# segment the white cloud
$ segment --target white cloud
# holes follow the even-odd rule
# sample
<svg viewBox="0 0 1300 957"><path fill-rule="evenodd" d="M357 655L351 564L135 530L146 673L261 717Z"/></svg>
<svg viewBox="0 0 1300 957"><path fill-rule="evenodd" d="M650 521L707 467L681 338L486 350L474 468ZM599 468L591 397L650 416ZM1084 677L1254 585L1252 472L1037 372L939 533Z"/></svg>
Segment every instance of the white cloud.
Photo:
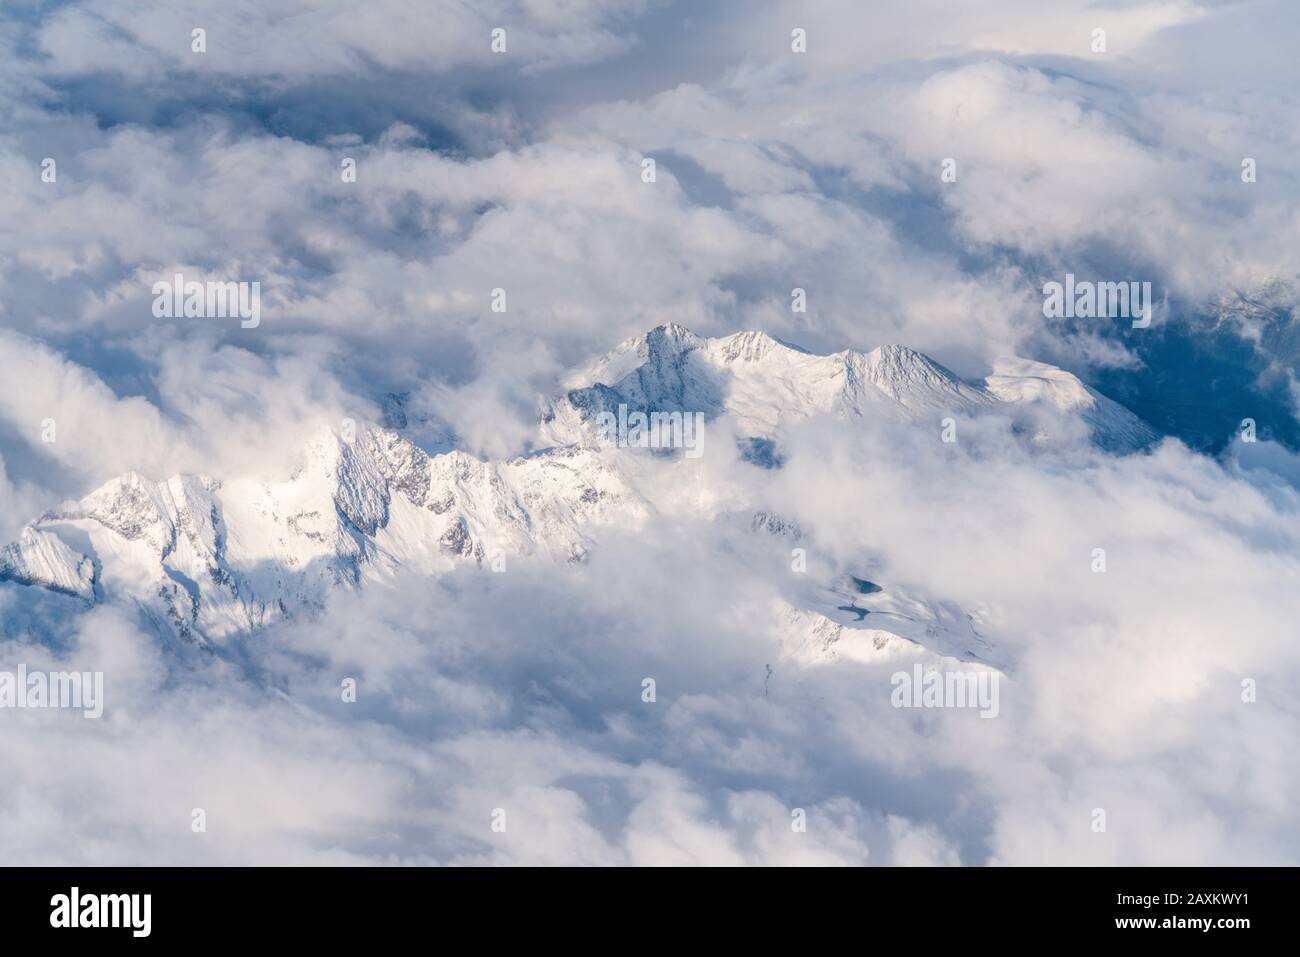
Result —
<svg viewBox="0 0 1300 957"><path fill-rule="evenodd" d="M554 391L567 368L668 320L710 335L755 327L823 351L901 341L974 376L1000 354L1047 350L1078 365L1141 369L1132 337L1058 335L1040 316L1039 272L1132 268L1191 304L1272 281L1268 310L1228 316L1280 382L1296 375L1284 319L1300 220L1292 78L1293 17L1274 36L1236 6L1166 2L1037 4L857 3L720 5L503 2L489 4L73 3L0 29L0 96L13 118L0 143L0 244L0 532L121 472L281 475L315 428L375 417L385 392L403 391L476 454L515 455L534 437L535 395ZM75 663L109 673L109 713L101 723L53 712L0 715L0 743L15 769L0 786L7 822L0 857L14 863L606 863L610 864L1295 863L1298 770L1283 747L1299 730L1287 703L1300 673L1293 639L1300 582L1300 459L1274 443L1235 444L1220 462L1169 441L1150 455L1116 459L1068 440L1030 454L1004 420L962 421L955 449L927 428L812 422L789 436L785 469L768 473L713 450L691 472L647 466L636 476L660 507L646 529L606 532L581 570L522 561L502 577L470 571L337 593L324 614L258 634L239 666L162 648L129 614L0 585L0 665ZM788 583L789 553L696 520L702 502L722 510L774 507L809 530L814 568L870 563L891 581L988 611L1008 671L999 720L902 712L888 705L890 666L851 663L801 671L781 658L769 598ZM262 282L263 325L153 319L150 286L171 273ZM42 617L67 640L54 649L16 638ZM508 27L508 65L493 60L487 31ZM189 53L191 27L208 29L209 54ZM809 53L789 52L791 27L809 29ZM1260 159L1259 182L1240 182L1241 157ZM1104 58L1087 50L1093 26L1108 30ZM58 157L58 183L40 181L42 157ZM208 834L190 831L191 808L208 811ZM792 288L808 291L809 313L790 312ZM358 679L357 704L340 701L340 680ZM944 157L958 160L958 182L939 181ZM640 701L645 676L658 680L658 703ZM357 183L341 181L342 158L358 160ZM1107 834L1090 830L1095 807L1108 810ZM1241 701L1242 679L1258 682L1258 702ZM640 180L645 156L657 159L657 182ZM1107 572L1090 571L1095 547L1107 549ZM496 807L508 812L505 835L489 828ZM506 289L507 311L490 310L493 289Z"/></svg>

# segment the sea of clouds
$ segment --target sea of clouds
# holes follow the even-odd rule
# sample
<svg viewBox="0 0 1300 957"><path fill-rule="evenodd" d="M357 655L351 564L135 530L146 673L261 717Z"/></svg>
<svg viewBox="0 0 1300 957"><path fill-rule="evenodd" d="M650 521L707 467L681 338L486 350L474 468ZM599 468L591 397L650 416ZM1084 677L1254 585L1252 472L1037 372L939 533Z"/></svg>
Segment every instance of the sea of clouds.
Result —
<svg viewBox="0 0 1300 957"><path fill-rule="evenodd" d="M780 512L811 532L810 572L857 567L989 614L1006 667L1000 717L892 709L888 666L845 663L806 669L782 659L769 608L789 577L789 549L669 510L643 530L606 533L581 570L539 559L337 593L324 615L283 623L208 661L177 655L130 614L0 584L0 666L104 671L104 719L57 711L0 712L2 863L450 863L1293 864L1299 860L1300 510L1300 336L1294 320L1300 237L1300 10L1288 2L727 2L495 0L488 2L75 2L6 4L0 32L0 542L47 509L125 472L281 475L319 424L378 418L390 392L480 457L518 455L536 439L536 396L555 393L569 368L665 321L711 336L758 328L821 353L902 342L973 378L1014 352L1105 380L1169 437L1149 454L1119 457L1091 448L1080 430L1038 449L993 417L946 446L933 430L815 420L790 433L782 470L758 470L716 445L693 468L703 494ZM1044 320L1041 285L1066 274L1153 281L1160 301L1154 326ZM151 285L172 273L261 282L263 322L155 320ZM1261 442L1232 437L1245 417L1258 420ZM791 288L807 289L808 313L791 313ZM341 678L357 679L357 702L340 701ZM207 53L190 52L192 28L207 30ZM790 52L793 28L807 30L808 53ZM507 29L507 53L490 52L493 28ZM1257 160L1258 182L1241 182L1242 158ZM41 182L42 158L57 159L57 182ZM508 311L488 309L496 287L508 289ZM939 179L945 157L957 159L957 183ZM1107 573L1091 571L1093 548L1107 549ZM642 182L642 158L656 159L657 182ZM1200 400L1160 404L1177 387Z"/></svg>

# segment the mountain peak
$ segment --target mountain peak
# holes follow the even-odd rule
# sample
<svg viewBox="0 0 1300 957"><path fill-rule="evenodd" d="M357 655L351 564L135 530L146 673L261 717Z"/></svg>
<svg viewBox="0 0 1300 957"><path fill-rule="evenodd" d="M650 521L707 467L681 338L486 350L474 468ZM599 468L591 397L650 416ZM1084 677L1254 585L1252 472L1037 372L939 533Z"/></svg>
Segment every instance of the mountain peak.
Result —
<svg viewBox="0 0 1300 957"><path fill-rule="evenodd" d="M0 581L39 586L90 601L131 601L164 631L207 642L250 632L299 608L322 608L331 590L387 576L400 565L435 574L463 561L490 562L494 554L546 552L567 562L581 562L588 551L588 528L608 523L635 529L653 509L614 455L592 440L600 412L687 412L730 421L718 434L766 441L770 453L792 423L817 416L933 423L947 415L980 414L993 407L1044 400L1091 425L1095 441L1122 449L1138 448L1152 433L1139 419L1060 369L1026 360L1006 360L985 383L968 383L922 353L899 344L817 356L756 330L708 340L670 322L625 342L586 372L587 383L545 404L541 435L551 444L539 453L506 461L484 461L462 451L433 455L392 430L367 424L343 435L326 425L306 431L297 467L287 476L248 475L215 481L185 474L157 482L131 471L46 514L0 551Z"/></svg>
<svg viewBox="0 0 1300 957"><path fill-rule="evenodd" d="M1155 435L1133 415L1093 391L1068 372L1025 360L1007 360L984 382L968 382L920 351L895 343L881 345L866 353L850 350L818 356L761 331L749 330L718 338L703 338L672 322L632 338L565 383L569 391L560 399L543 403L542 437L553 446L588 441L593 423L601 412L616 413L620 405L642 412L698 411L709 419L726 413L737 423L743 436L772 438L787 423L820 414L883 416L904 421L956 414L976 413L1002 404L1046 400L1062 410L1082 414L1103 447L1135 449Z"/></svg>
<svg viewBox="0 0 1300 957"><path fill-rule="evenodd" d="M716 340L709 340L716 348L725 362L740 361L750 362L764 359L776 351L784 351L804 355L810 355L807 351L799 347L775 338L762 331L744 331Z"/></svg>
<svg viewBox="0 0 1300 957"><path fill-rule="evenodd" d="M670 359L703 346L706 341L688 329L675 323L668 323L653 328L637 340L638 354L644 353L647 359Z"/></svg>
<svg viewBox="0 0 1300 957"><path fill-rule="evenodd" d="M902 345L888 344L878 347L865 354L847 353L846 364L852 373L858 375L906 410L912 416L934 412L971 410L990 404L992 399L982 387L965 382L945 367L922 353Z"/></svg>
<svg viewBox="0 0 1300 957"><path fill-rule="evenodd" d="M900 344L884 344L873 349L864 356L870 369L876 370L881 377L894 379L924 377L935 377L954 382L960 381L955 374L923 353Z"/></svg>
<svg viewBox="0 0 1300 957"><path fill-rule="evenodd" d="M684 353L700 348L706 342L684 326L670 322L655 327L642 334L624 340L612 350L566 378L563 384L566 389L579 389L601 384L613 384L643 366L654 366L673 361Z"/></svg>
<svg viewBox="0 0 1300 957"><path fill-rule="evenodd" d="M700 341L700 337L688 328L674 322L669 322L654 327L645 334L644 338L648 340L668 340L694 343Z"/></svg>

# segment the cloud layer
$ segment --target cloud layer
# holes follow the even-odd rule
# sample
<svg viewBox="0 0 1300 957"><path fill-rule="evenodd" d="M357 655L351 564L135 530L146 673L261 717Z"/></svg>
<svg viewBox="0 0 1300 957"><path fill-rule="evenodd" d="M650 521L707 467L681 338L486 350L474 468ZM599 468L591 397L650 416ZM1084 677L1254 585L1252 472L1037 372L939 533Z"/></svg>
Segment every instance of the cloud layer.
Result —
<svg viewBox="0 0 1300 957"><path fill-rule="evenodd" d="M1293 758L1300 572L1300 354L1295 323L1299 202L1294 9L1282 2L1001 3L953 12L951 3L820 4L514 0L483 4L123 3L13 7L0 20L0 219L16 227L0 232L0 536L121 473L282 476L319 427L379 419L400 393L412 436L499 459L534 449L538 395L555 394L568 370L667 321L713 336L755 328L822 352L903 342L974 378L1011 353L1064 365L1147 415L1170 437L1149 455L1109 457L1056 421L1063 442L1037 450L997 417L962 423L956 446L938 442L938 427L812 421L791 432L782 470L759 470L727 450L638 472L658 513L647 529L608 534L583 570L524 560L499 577L472 570L337 594L324 614L261 632L229 657L198 661L162 644L127 611L0 585L0 666L103 668L110 702L104 721L56 712L0 712L0 738L15 770L0 787L0 860L13 863L1295 863L1298 769ZM770 601L791 583L789 548L700 515L772 510L808 529L813 573L859 567L985 613L1008 663L1000 718L890 707L890 663L801 667L786 659ZM1044 320L1041 285L1065 275L1153 282L1160 306L1154 326ZM174 275L261 283L263 321L154 319L151 286ZM1264 441L1232 440L1248 417Z"/></svg>

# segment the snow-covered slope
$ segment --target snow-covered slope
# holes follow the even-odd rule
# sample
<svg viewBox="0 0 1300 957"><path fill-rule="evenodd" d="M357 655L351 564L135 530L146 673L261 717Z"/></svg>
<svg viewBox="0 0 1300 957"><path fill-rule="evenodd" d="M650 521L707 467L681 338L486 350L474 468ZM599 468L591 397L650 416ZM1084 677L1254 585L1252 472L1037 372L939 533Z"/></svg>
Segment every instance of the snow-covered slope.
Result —
<svg viewBox="0 0 1300 957"><path fill-rule="evenodd" d="M604 448L591 441L593 416L601 410L681 411L731 417L740 435L765 436L818 413L906 420L1038 403L1083 419L1102 442L1127 449L1152 437L1141 421L1059 369L1022 360L1002 362L985 383L969 384L918 352L895 346L818 357L754 331L710 340L671 324L630 340L570 379L565 396L545 403L539 428L549 447L529 456L492 463L456 450L432 456L394 429L362 426L348 441L325 427L307 440L290 475L237 477L223 481L183 474L159 482L131 472L45 514L0 551L0 581L41 587L88 601L134 604L161 633L212 644L248 634L279 618L323 607L333 589L356 588L401 569L436 575L466 562L492 566L511 556L541 553L561 563L582 563L605 525L635 532L661 508L679 512L683 504L644 492L644 462L632 449ZM937 599L915 596L893 585L865 592L842 585L813 586L780 598L789 615L795 658L868 657L900 641L965 661L988 661L989 646L966 613ZM795 524L760 510L746 533L802 535ZM694 520L713 521L722 517L698 495L688 507Z"/></svg>
<svg viewBox="0 0 1300 957"><path fill-rule="evenodd" d="M783 643L786 654L804 663L819 663L843 657L860 661L876 661L921 649L941 657L987 665L998 664L997 651L980 630L980 616L948 602L918 596L889 583L877 583L846 574L827 587L810 582L797 597L781 599L777 611L788 625Z"/></svg>
<svg viewBox="0 0 1300 957"><path fill-rule="evenodd" d="M1042 402L1061 412L1080 415L1099 444L1111 449L1136 450L1155 438L1155 433L1130 412L1084 386L1075 376L1054 367L1021 359L1002 360L987 381L968 383L923 354L899 345L884 345L866 353L849 350L819 357L757 331L705 339L676 324L669 324L628 340L565 382L566 394L543 404L542 436L554 445L593 441L596 415L626 406L630 412L701 412L708 419L729 415L742 435L772 439L784 425L826 412L846 417L882 417L898 421L971 414L1000 407Z"/></svg>
<svg viewBox="0 0 1300 957"><path fill-rule="evenodd" d="M202 477L179 476L157 483L133 473L112 480L78 502L67 503L46 514L0 554L0 577L98 600L133 602L163 631L211 641L246 632L302 608L320 607L333 588L354 587L403 565L433 574L460 561L490 562L495 553L517 555L543 549L566 560L581 561L589 544L587 527L609 521L633 528L648 515L645 503L593 449L565 448L499 463L484 462L460 452L431 457L395 432L369 427L347 443L326 429L308 442L295 473L279 482L250 478L218 483Z"/></svg>
<svg viewBox="0 0 1300 957"><path fill-rule="evenodd" d="M1074 375L1056 367L1022 358L1002 358L995 363L994 372L985 379L985 386L992 395L1003 402L1017 404L1044 403L1059 411L1078 416L1091 430L1094 440L1103 448L1120 451L1142 448L1159 437L1153 429L1127 409L1085 385Z"/></svg>
<svg viewBox="0 0 1300 957"><path fill-rule="evenodd" d="M0 549L0 581L11 581L25 585L40 585L55 591L90 600L94 598L93 584L95 575L93 562L70 548L57 536L28 526L22 530L19 540Z"/></svg>

